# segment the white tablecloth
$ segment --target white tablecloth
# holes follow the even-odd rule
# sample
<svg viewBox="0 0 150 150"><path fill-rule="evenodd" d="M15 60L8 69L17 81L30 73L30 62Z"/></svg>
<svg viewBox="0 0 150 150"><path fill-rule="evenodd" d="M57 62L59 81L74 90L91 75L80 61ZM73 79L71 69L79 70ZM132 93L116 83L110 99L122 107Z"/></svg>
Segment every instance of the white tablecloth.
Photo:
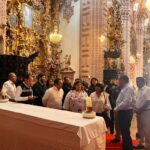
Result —
<svg viewBox="0 0 150 150"><path fill-rule="evenodd" d="M84 119L81 114L65 111L40 107L16 103L9 102L7 103L0 103L0 121L1 119L0 128L0 149L7 150L19 150L23 148L26 150L30 150L28 149L35 150L64 150L82 149L97 150L105 150L105 142L106 144L105 138L106 128L105 124L104 119L100 117L96 117L95 119ZM6 144L7 140L8 139L12 142L11 147L2 144L2 142ZM9 136L14 139L9 139ZM20 145L23 143L24 147ZM26 140L30 139L30 141Z"/></svg>

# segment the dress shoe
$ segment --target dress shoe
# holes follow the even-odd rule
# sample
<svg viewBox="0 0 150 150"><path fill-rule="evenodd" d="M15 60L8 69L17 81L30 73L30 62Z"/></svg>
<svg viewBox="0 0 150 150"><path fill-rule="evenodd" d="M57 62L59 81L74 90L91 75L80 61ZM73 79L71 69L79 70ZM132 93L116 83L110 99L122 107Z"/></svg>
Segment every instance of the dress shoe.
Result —
<svg viewBox="0 0 150 150"><path fill-rule="evenodd" d="M133 146L134 149L145 149L145 146L143 145L136 145L138 146Z"/></svg>
<svg viewBox="0 0 150 150"><path fill-rule="evenodd" d="M112 140L111 139L111 143L119 143L120 141L121 140L116 138Z"/></svg>

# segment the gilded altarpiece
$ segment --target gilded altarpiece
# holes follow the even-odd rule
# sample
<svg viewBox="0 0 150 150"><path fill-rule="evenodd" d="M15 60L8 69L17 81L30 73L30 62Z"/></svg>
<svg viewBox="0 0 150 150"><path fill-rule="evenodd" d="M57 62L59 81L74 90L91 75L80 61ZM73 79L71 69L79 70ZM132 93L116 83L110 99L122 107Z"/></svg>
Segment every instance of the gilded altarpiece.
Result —
<svg viewBox="0 0 150 150"><path fill-rule="evenodd" d="M73 14L73 8L72 3L78 0L67 0L69 1L61 0L0 0L0 54L9 55L15 55L23 57L28 57L37 52L38 52L38 57L31 63L29 67L29 71L36 75L40 72L44 72L49 76L57 77L60 73L62 63L60 61L61 51L62 53L61 47L61 43L56 44L50 43L50 34L54 32L54 27L57 23L59 33L59 17L62 7L63 9L64 18L69 22L69 20Z"/></svg>
<svg viewBox="0 0 150 150"><path fill-rule="evenodd" d="M51 50L49 40L49 35L51 28L51 18L51 4L49 0L35 0L31 1L25 0L16 0L12 1L8 1L7 4L7 14L6 43L6 49L5 53L8 54L17 55L27 57L32 54L36 52L39 52L39 54L35 61L30 65L29 70L33 72L38 72L38 70L46 72L47 64L49 62L48 59L50 59L51 55Z"/></svg>

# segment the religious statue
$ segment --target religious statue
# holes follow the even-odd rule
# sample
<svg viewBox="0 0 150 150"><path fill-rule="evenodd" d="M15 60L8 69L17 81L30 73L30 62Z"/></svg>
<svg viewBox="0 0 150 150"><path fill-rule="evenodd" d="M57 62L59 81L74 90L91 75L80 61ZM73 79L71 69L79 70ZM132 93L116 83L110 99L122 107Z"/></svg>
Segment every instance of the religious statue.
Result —
<svg viewBox="0 0 150 150"><path fill-rule="evenodd" d="M109 70L110 69L110 65L109 58L108 58L106 59L105 60L105 69Z"/></svg>
<svg viewBox="0 0 150 150"><path fill-rule="evenodd" d="M65 68L69 68L71 64L71 55L66 55L64 59L65 61L64 60L65 66Z"/></svg>
<svg viewBox="0 0 150 150"><path fill-rule="evenodd" d="M62 50L58 50L57 47L55 50L53 47L52 53L52 57L48 65L48 69L49 75L51 78L55 78L59 77L62 63L60 59L60 56L62 52Z"/></svg>
<svg viewBox="0 0 150 150"><path fill-rule="evenodd" d="M61 74L62 78L66 77L66 76L70 78L72 81L73 83L75 71L72 69L70 65L71 65L71 55L67 55L69 54L65 55L63 64L63 68L61 70Z"/></svg>
<svg viewBox="0 0 150 150"><path fill-rule="evenodd" d="M125 70L125 66L123 62L123 59L121 62L121 69L120 69L123 73Z"/></svg>
<svg viewBox="0 0 150 150"><path fill-rule="evenodd" d="M117 70L117 65L115 60L114 59L111 63L111 69L115 70L116 68Z"/></svg>

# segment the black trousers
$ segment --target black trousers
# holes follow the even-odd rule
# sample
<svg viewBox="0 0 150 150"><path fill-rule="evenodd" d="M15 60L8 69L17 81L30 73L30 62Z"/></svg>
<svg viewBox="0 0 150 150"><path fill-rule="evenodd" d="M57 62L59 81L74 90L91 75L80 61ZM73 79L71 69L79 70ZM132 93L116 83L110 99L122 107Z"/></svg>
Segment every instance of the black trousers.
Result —
<svg viewBox="0 0 150 150"><path fill-rule="evenodd" d="M121 110L123 111L118 111L118 119L120 130L122 135L123 143L123 150L133 150L132 144L132 140L130 134L130 128L133 115L133 111L131 110Z"/></svg>
<svg viewBox="0 0 150 150"><path fill-rule="evenodd" d="M107 128L111 127L110 126L110 119L107 113L108 112L105 112L101 113L96 113L96 115L104 118Z"/></svg>
<svg viewBox="0 0 150 150"><path fill-rule="evenodd" d="M111 110L110 113L110 120L111 118L110 125L110 133L113 134L114 134L114 110Z"/></svg>

